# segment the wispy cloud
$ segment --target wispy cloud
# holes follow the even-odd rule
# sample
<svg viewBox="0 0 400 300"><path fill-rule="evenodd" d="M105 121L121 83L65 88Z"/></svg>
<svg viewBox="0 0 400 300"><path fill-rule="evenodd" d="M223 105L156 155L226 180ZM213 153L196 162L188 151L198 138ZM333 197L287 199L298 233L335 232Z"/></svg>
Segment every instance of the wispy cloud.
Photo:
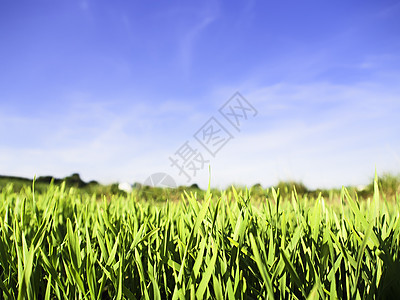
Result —
<svg viewBox="0 0 400 300"><path fill-rule="evenodd" d="M392 17L400 12L400 1L397 1L396 3L389 5L388 6L384 8L379 11L378 12L378 16L382 18L391 17Z"/></svg>
<svg viewBox="0 0 400 300"><path fill-rule="evenodd" d="M79 8L83 11L87 11L89 8L89 1L87 0L79 0L78 5L79 3Z"/></svg>
<svg viewBox="0 0 400 300"><path fill-rule="evenodd" d="M371 83L361 83L357 85L339 85L325 82L303 85L285 83L254 89L249 89L242 94L257 108L259 115L242 129L224 148L211 163L214 174L213 180L223 188L234 182L250 185L259 182L268 185L276 183L278 179L287 180L303 180L309 187L338 187L342 184L366 184L375 168L380 172L388 171L397 172L399 165L390 163L396 156L393 151L388 151L385 141L392 140L391 149L400 149L400 143L396 138L400 129L395 116L400 113L400 102L398 102L399 89ZM199 182L207 182L207 172L203 172L199 177ZM389 153L392 158L387 159Z"/></svg>
<svg viewBox="0 0 400 300"><path fill-rule="evenodd" d="M187 76L190 72L195 52L196 45L203 32L217 19L218 13L218 9L214 7L210 10L207 6L204 11L199 13L199 20L193 25L188 28L184 34L180 37L179 48L179 53L181 65L184 72Z"/></svg>
<svg viewBox="0 0 400 300"><path fill-rule="evenodd" d="M8 174L28 176L52 174L56 176L65 176L73 172L81 172L85 179L100 179L104 182L119 180L129 181L136 180L142 181L153 172L166 171L169 165L167 157L183 142L185 138L191 135L197 120L192 118L196 114L194 106L178 100L169 100L162 103L152 101L132 102L115 99L111 101L93 101L93 96L87 93L76 92L65 95L68 104L61 112L53 112L44 118L39 117L35 114L27 115L14 112L5 112L1 114L0 123L0 134L7 142L0 146L0 174ZM189 127L186 136L184 130L176 129L178 119ZM190 124L194 127L191 131Z"/></svg>

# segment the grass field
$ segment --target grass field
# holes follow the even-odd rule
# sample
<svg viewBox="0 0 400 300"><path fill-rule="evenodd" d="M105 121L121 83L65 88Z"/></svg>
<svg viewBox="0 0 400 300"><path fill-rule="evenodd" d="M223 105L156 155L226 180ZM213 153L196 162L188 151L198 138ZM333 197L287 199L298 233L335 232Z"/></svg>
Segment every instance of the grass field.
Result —
<svg viewBox="0 0 400 300"><path fill-rule="evenodd" d="M281 196L279 190L270 189L264 198L253 199L250 191L230 189L215 197L208 191L199 196L194 193L181 195L183 200L163 203L142 200L134 193L123 196L115 196L98 201L98 196L80 192L78 189L52 185L39 195L29 185L16 193L10 184L0 192L0 280L1 298L8 299L253 299L326 299L358 299L393 298L400 293L400 245L399 196L394 195L387 198L379 191L376 177L373 196L365 200L360 200L343 188L337 202L321 197L298 196L295 191Z"/></svg>

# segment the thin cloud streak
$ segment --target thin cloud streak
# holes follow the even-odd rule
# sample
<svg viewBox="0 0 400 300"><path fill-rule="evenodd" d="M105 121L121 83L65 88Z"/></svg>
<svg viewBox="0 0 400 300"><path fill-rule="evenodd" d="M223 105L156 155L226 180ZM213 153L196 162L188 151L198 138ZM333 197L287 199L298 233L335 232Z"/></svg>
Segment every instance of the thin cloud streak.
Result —
<svg viewBox="0 0 400 300"><path fill-rule="evenodd" d="M187 31L183 35L180 40L179 45L179 58L184 74L189 75L190 73L193 61L193 57L195 53L196 44L204 31L217 19L217 11L209 12L207 8L206 11L201 18L201 20L199 21Z"/></svg>

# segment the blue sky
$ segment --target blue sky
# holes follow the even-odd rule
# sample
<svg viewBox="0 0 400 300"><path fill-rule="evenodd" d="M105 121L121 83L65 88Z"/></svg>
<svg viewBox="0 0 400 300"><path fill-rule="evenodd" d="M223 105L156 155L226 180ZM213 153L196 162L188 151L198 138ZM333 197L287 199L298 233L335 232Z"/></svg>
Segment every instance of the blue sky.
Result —
<svg viewBox="0 0 400 300"><path fill-rule="evenodd" d="M51 175L62 177L78 171L85 180L142 182L154 172L167 172L180 184L197 183L204 188L207 184L210 163L212 185L223 188L231 184L251 185L259 182L265 187L282 180L300 180L310 187L338 187L349 184L360 185L368 183L374 171L399 173L400 167L400 1L86 1L0 1L0 174L23 176ZM211 156L193 136L213 116L233 136L215 156ZM257 111L257 115L242 121L239 133L218 111L238 90ZM186 142L208 162L188 180L170 160Z"/></svg>

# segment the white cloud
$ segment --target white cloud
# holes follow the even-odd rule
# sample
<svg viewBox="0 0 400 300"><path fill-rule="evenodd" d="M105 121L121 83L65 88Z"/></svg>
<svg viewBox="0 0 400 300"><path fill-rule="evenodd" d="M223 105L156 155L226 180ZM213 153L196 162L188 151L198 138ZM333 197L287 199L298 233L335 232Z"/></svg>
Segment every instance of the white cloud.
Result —
<svg viewBox="0 0 400 300"><path fill-rule="evenodd" d="M31 177L36 174L40 176L49 174L62 177L78 171L87 180L95 179L103 182L122 181L144 181L146 177L156 172L163 171L169 167L168 155L172 154L184 139L191 136L190 126L195 125L197 120L192 117L197 114L194 107L177 100L169 100L160 104L145 100L141 103L130 103L121 99L116 101L93 101L91 95L84 93L76 92L66 95L68 105L60 112L48 112L45 117L39 117L35 115L5 114L0 119L0 136L7 141L0 146L0 174L8 174ZM189 125L186 133L180 128L183 124ZM17 133L21 143L15 139Z"/></svg>
<svg viewBox="0 0 400 300"><path fill-rule="evenodd" d="M400 127L396 117L400 110L400 103L398 99L398 88L369 83L362 83L350 86L325 83L295 85L286 83L255 89L248 89L243 94L256 108L259 112L258 116L244 125L240 133L233 131L235 138L224 147L211 162L213 173L213 184L224 187L232 183L238 183L250 185L260 182L265 185L271 185L280 180L302 180L310 187L328 187L352 184L367 184L376 166L379 172L399 172L399 163L393 164L393 159L398 157L388 150L386 145L389 140L393 149L400 149L400 143L397 138ZM205 169L194 181L199 182L204 187L208 180L208 173Z"/></svg>
<svg viewBox="0 0 400 300"><path fill-rule="evenodd" d="M244 124L240 134L230 128L235 137L214 158L210 158L212 170L212 185L223 188L232 183L238 183L250 185L261 182L264 186L274 184L280 179L285 180L289 179L302 180L310 187L327 187L351 184L366 184L376 167L379 172L399 170L400 142L396 138L400 129L396 118L400 112L400 103L398 99L398 88L369 83L362 83L350 86L321 83L302 85L281 83L275 85L257 88L243 86L243 95L259 112L256 118ZM176 99L171 99L154 106L151 101L129 104L124 101L94 102L89 95L75 93L71 98L71 105L65 108L63 114L54 114L44 118L3 113L0 120L1 135L4 141L19 132L20 137L30 136L30 141L16 144L12 139L0 146L0 173L25 176L44 175L66 176L73 172L79 172L85 180L95 179L103 182L122 181L126 182L143 181L152 173L167 172L180 184L186 184L185 178L178 175L178 170L170 166L168 156L173 154L181 144L188 140L201 150L191 135L212 115L218 116L217 109L232 95L223 91L235 90L225 87L212 92L211 97L218 100L219 104L207 111L198 112L195 106ZM191 181L197 183L206 188L208 181L208 171L207 167Z"/></svg>

